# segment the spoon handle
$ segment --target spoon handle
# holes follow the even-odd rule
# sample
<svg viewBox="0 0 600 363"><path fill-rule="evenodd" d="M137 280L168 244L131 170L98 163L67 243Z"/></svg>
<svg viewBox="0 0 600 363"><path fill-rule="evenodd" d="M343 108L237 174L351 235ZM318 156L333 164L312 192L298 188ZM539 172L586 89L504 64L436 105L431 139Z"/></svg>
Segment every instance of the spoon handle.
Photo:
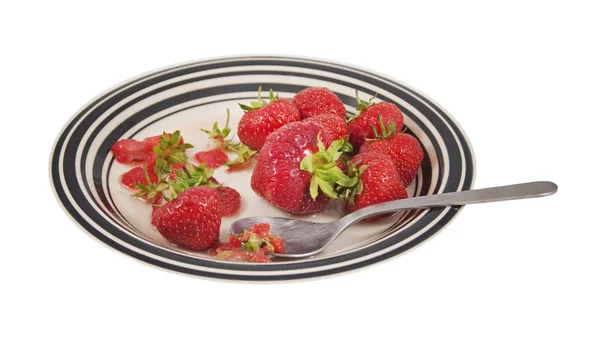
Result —
<svg viewBox="0 0 600 363"><path fill-rule="evenodd" d="M379 214L410 209L418 209L447 206L457 206L469 204L493 202L546 196L554 194L558 188L554 182L540 181L496 187L447 193L410 198L382 203L364 208L350 214L338 220L345 227L358 221Z"/></svg>

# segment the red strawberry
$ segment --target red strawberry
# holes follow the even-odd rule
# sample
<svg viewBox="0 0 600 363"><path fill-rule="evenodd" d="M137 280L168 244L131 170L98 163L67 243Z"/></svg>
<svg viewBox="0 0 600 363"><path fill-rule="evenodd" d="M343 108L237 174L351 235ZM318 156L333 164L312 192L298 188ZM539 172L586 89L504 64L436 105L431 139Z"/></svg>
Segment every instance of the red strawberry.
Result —
<svg viewBox="0 0 600 363"><path fill-rule="evenodd" d="M302 121L311 121L316 123L320 125L329 132L331 136L335 139L337 139L348 136L348 127L346 123L344 118L333 114L322 114L324 115L319 115L308 118Z"/></svg>
<svg viewBox="0 0 600 363"><path fill-rule="evenodd" d="M336 166L344 145L344 140L334 140L331 135L318 124L308 121L303 121L286 125L268 137L262 150L259 154L251 178L251 187L260 196L278 208L292 213L301 214L312 213L322 210L331 198L338 198L334 190L337 184L352 184L348 177Z"/></svg>
<svg viewBox="0 0 600 363"><path fill-rule="evenodd" d="M333 114L345 119L346 115L346 110L342 102L335 93L328 89L323 87L311 87L303 90L296 94L293 99L293 102L298 109L302 119L325 114Z"/></svg>
<svg viewBox="0 0 600 363"><path fill-rule="evenodd" d="M226 153L221 149L214 149L206 151L201 151L195 154L196 160L200 163L206 163L206 167L211 168L217 168L223 165L228 161L228 157Z"/></svg>
<svg viewBox="0 0 600 363"><path fill-rule="evenodd" d="M276 99L271 89L270 96L270 103L267 104L260 96L261 90L259 86L258 102L252 102L250 106L239 104L246 111L242 117L239 124L237 133L241 142L250 148L256 150L260 150L263 146L267 137L276 130L289 123L295 122L300 120L300 114L298 110L291 100L285 99Z"/></svg>
<svg viewBox="0 0 600 363"><path fill-rule="evenodd" d="M366 152L361 154L354 156L350 164L349 175L357 174L360 180L356 186L347 190L346 188L348 201L347 208L349 212L353 212L357 210L371 205L389 201L407 198L407 192L398 173L395 165L391 158L385 154L369 152ZM368 219L371 220L377 219L377 217Z"/></svg>
<svg viewBox="0 0 600 363"><path fill-rule="evenodd" d="M169 241L180 246L197 251L205 250L215 245L218 241L220 231L221 217L218 193L212 188L201 186L188 188L175 198L162 206L153 213L152 223L162 235Z"/></svg>
<svg viewBox="0 0 600 363"><path fill-rule="evenodd" d="M378 152L388 155L394 162L396 166L404 185L408 187L416 175L424 157L424 153L417 139L408 134L402 133L396 133L394 124L390 124L388 128L381 123L382 134L376 133L376 140L366 140L360 148L359 154L370 152Z"/></svg>
<svg viewBox="0 0 600 363"><path fill-rule="evenodd" d="M366 139L375 137L374 129L381 133L380 127L379 116L383 119L384 124L387 126L391 123L395 124L396 130L402 130L404 118L402 112L395 104L384 102L373 104L371 100L367 103L360 101L357 90L357 98L359 114L349 122L348 126L349 132L349 141L353 146L355 151L359 150L361 145Z"/></svg>
<svg viewBox="0 0 600 363"><path fill-rule="evenodd" d="M229 216L233 215L239 211L241 204L241 197L239 193L235 189L225 186L221 186L216 189L219 196L220 203L219 204L222 217L223 216Z"/></svg>

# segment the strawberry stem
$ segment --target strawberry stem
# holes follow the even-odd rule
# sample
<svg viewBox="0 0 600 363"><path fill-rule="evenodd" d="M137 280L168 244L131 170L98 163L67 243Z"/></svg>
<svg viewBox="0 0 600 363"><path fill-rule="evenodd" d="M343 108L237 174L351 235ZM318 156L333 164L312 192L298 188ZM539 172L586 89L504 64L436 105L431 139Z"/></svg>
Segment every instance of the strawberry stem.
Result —
<svg viewBox="0 0 600 363"><path fill-rule="evenodd" d="M267 102L263 100L261 96L262 86L259 86L258 90L258 94L257 101L251 101L250 106L240 103L237 104L241 107L244 112L259 109L267 105ZM273 102L278 99L278 95L274 95L273 91L274 90L270 89L269 94L269 102Z"/></svg>

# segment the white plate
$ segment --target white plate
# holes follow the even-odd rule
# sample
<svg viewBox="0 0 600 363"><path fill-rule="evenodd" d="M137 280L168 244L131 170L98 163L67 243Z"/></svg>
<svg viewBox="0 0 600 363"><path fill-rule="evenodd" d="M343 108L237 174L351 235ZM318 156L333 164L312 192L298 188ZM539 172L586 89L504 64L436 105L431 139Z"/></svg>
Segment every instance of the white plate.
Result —
<svg viewBox="0 0 600 363"><path fill-rule="evenodd" d="M117 139L145 137L180 130L186 141L196 146L189 154L209 147L207 136L198 129L209 129L215 121L225 122L225 108L232 110L231 125L234 131L242 114L237 102L246 103L255 98L258 85L267 90L271 88L284 98L290 98L301 89L312 86L324 86L334 91L345 104L349 113L353 113L356 102L354 93L357 88L364 100L377 93L376 100L396 103L403 111L408 132L416 136L424 147L426 156L417 177L409 189L409 196L424 195L469 189L473 186L475 165L472 149L463 131L447 112L421 93L404 84L373 72L320 60L269 56L252 56L214 59L187 63L144 74L106 91L79 110L61 131L51 155L50 171L52 184L59 202L78 225L96 239L122 252L153 265L191 275L240 280L275 280L308 278L338 273L362 267L392 257L421 243L440 230L455 217L460 208L440 208L412 212L387 218L374 223L362 223L352 227L322 253L314 257L300 260L278 260L270 264L237 263L218 261L203 253L191 252L169 243L150 226L150 208L131 196L131 191L120 185L120 176L132 167L114 162L110 148ZM242 209L235 217L223 218L221 235L226 238L229 226L234 220L248 216L286 216L282 212L263 201L251 190L249 183L251 171L227 173L220 167L215 176L221 182L238 190L242 196ZM302 218L325 222L341 216L341 207L332 202L324 212Z"/></svg>

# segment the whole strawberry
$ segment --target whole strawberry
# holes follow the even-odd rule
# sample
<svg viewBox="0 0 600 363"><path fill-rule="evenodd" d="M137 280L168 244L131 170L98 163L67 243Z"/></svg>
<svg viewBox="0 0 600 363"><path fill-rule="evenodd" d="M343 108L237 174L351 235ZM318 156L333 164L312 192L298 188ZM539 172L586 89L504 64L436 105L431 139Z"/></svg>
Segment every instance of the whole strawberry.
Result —
<svg viewBox="0 0 600 363"><path fill-rule="evenodd" d="M395 124L391 123L387 127L380 120L382 133L376 133L375 139L365 141L360 149L359 154L374 152L378 152L388 155L394 162L404 185L408 187L416 175L419 168L424 157L424 153L417 139L409 134L401 133L396 133Z"/></svg>
<svg viewBox="0 0 600 363"><path fill-rule="evenodd" d="M185 190L175 198L154 211L152 218L152 223L163 237L176 245L196 251L206 250L216 244L219 239L221 220L221 216L218 193L212 188L204 186L197 186Z"/></svg>
<svg viewBox="0 0 600 363"><path fill-rule="evenodd" d="M372 103L372 99L367 103L361 101L357 91L356 95L358 104L357 109L360 112L348 123L349 135L349 140L355 150L359 150L366 139L374 138L375 134L374 130L381 132L380 128L379 117L383 119L386 126L391 123L395 124L396 130L402 130L404 118L400 109L394 104L388 102Z"/></svg>
<svg viewBox="0 0 600 363"><path fill-rule="evenodd" d="M318 124L328 131L333 138L337 139L348 136L348 127L346 123L344 118L341 117L334 114L322 114L305 119L302 121L310 121Z"/></svg>
<svg viewBox="0 0 600 363"><path fill-rule="evenodd" d="M391 158L385 154L370 152L365 152L354 156L350 163L348 172L349 176L358 176L359 180L355 187L347 188L343 188L347 201L347 208L348 212L353 212L357 210L371 205L389 201L407 198L407 192L398 173L395 165ZM376 217L368 219L371 220L378 219Z"/></svg>
<svg viewBox="0 0 600 363"><path fill-rule="evenodd" d="M261 89L259 86L258 95L258 102L252 102L250 106L240 104L240 106L245 112L240 121L237 132L240 140L243 144L254 150L260 150L263 146L267 137L276 130L289 123L295 122L300 120L300 113L292 101L287 99L277 99L273 94L272 89L270 92L270 102L268 103L260 98Z"/></svg>
<svg viewBox="0 0 600 363"><path fill-rule="evenodd" d="M311 87L301 91L294 96L293 101L300 113L302 119L308 118L319 115L328 114L332 114L344 118L346 117L346 110L342 102L337 95L327 88L321 87Z"/></svg>
<svg viewBox="0 0 600 363"><path fill-rule="evenodd" d="M344 140L334 140L330 133L320 125L309 121L302 121L286 125L268 137L262 150L258 155L251 179L251 187L260 196L273 205L285 211L296 214L303 214L317 212L323 209L330 199L338 198L335 188L339 185L355 185L358 179L351 180L340 169L337 165L345 144Z"/></svg>

